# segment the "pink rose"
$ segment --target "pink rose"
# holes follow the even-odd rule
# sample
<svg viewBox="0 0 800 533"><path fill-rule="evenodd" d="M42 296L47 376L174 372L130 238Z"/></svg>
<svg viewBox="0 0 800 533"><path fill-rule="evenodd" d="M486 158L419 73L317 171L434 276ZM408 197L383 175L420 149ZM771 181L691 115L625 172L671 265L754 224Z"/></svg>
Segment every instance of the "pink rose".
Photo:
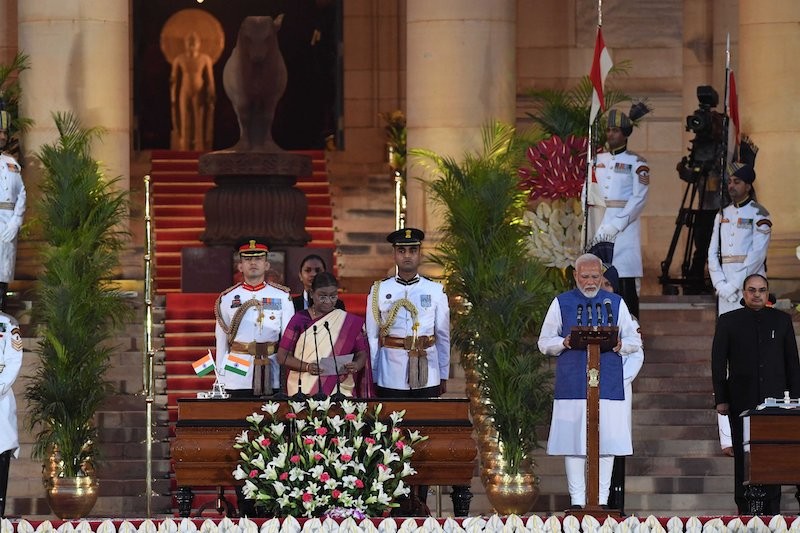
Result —
<svg viewBox="0 0 800 533"><path fill-rule="evenodd" d="M313 457L314 460L316 461L320 461L323 457L320 453L315 453Z"/></svg>
<svg viewBox="0 0 800 533"><path fill-rule="evenodd" d="M294 455L290 458L290 462L296 464L300 462L300 456L298 455Z"/></svg>
<svg viewBox="0 0 800 533"><path fill-rule="evenodd" d="M308 502L312 501L313 497L314 496L310 493L305 493L302 495L302 499L304 502Z"/></svg>
<svg viewBox="0 0 800 533"><path fill-rule="evenodd" d="M349 454L342 454L341 456L341 460L345 462L348 462L352 460L352 456Z"/></svg>
<svg viewBox="0 0 800 533"><path fill-rule="evenodd" d="M363 440L369 445L373 445L376 443L375 439L370 437L367 437Z"/></svg>
<svg viewBox="0 0 800 533"><path fill-rule="evenodd" d="M364 488L364 483L360 479L356 479L355 482L355 486L358 488Z"/></svg>
<svg viewBox="0 0 800 533"><path fill-rule="evenodd" d="M341 495L342 494L340 490L334 489L331 494L334 499L338 499Z"/></svg>
<svg viewBox="0 0 800 533"><path fill-rule="evenodd" d="M330 476L327 472L323 472L320 476L319 480L324 482L330 480Z"/></svg>
<svg viewBox="0 0 800 533"><path fill-rule="evenodd" d="M345 417L345 420L349 421L353 421L356 420L356 415L352 413L348 413Z"/></svg>
<svg viewBox="0 0 800 533"><path fill-rule="evenodd" d="M396 445L397 448L402 450L405 446L405 443L402 441L398 441L397 440Z"/></svg>
<svg viewBox="0 0 800 533"><path fill-rule="evenodd" d="M334 437L332 438L331 439L331 443L335 445L339 445L339 441L338 437Z"/></svg>
<svg viewBox="0 0 800 533"><path fill-rule="evenodd" d="M283 481L287 479L288 479L289 476L287 472L284 472L279 475L279 480Z"/></svg>
<svg viewBox="0 0 800 533"><path fill-rule="evenodd" d="M260 443L262 447L268 447L271 443L270 439L265 437L265 438L262 439Z"/></svg>
<svg viewBox="0 0 800 533"><path fill-rule="evenodd" d="M254 478L258 476L258 470L256 469L254 469L250 471L249 476L250 478Z"/></svg>
<svg viewBox="0 0 800 533"><path fill-rule="evenodd" d="M297 418L297 414L292 412L288 413L284 416L288 419L295 419Z"/></svg>
<svg viewBox="0 0 800 533"><path fill-rule="evenodd" d="M323 427L321 427L316 429L316 434L322 436L326 435L328 431L327 428Z"/></svg>
<svg viewBox="0 0 800 533"><path fill-rule="evenodd" d="M313 439L309 437L305 437L303 442L304 442L305 445L312 445L314 444L314 440Z"/></svg>

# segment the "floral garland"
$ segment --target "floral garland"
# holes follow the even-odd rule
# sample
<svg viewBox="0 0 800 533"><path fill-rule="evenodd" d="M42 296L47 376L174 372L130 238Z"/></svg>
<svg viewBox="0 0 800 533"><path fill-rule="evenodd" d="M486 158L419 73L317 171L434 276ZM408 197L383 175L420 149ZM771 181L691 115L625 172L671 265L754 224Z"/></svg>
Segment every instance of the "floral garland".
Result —
<svg viewBox="0 0 800 533"><path fill-rule="evenodd" d="M360 518L383 515L390 508L398 506L394 499L409 494L410 490L403 479L416 473L409 461L414 452L413 446L427 439L416 431L403 431L400 427L405 411L390 413L387 424L381 420L382 403L370 410L367 403L345 400L337 405L329 399L320 401L309 399L304 402L288 402L290 409L281 419L278 412L282 404L270 402L263 405L261 411L267 414L254 413L245 418L251 427L236 438L234 448L240 450L240 460L233 474L235 479L244 481L243 494L269 516Z"/></svg>

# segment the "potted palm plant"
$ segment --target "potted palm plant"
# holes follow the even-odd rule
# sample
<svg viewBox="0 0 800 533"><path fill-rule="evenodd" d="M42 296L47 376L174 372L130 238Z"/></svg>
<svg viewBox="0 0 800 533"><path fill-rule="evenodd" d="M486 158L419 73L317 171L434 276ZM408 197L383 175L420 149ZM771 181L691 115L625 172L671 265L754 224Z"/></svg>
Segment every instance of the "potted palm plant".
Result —
<svg viewBox="0 0 800 533"><path fill-rule="evenodd" d="M537 427L547 421L552 403L551 376L546 360L536 347L536 332L553 296L560 290L541 264L527 253L525 244L529 229L522 223L529 192L519 186L518 164L529 141L518 138L513 127L496 123L484 129L482 152L466 155L462 162L424 150L413 151L426 158L437 177L430 185L431 194L443 211L442 240L431 258L444 269L448 293L460 303L452 317L452 345L461 351L466 373L475 375L477 382L471 396L477 395L472 404L485 407L488 415L485 425L476 420L482 461L482 477L489 499L499 512L523 513L531 508L538 492L532 470L532 452L538 446ZM520 499L521 485L528 485L528 494Z"/></svg>
<svg viewBox="0 0 800 533"><path fill-rule="evenodd" d="M84 128L74 114L53 114L59 137L55 143L42 146L36 156L43 170L37 220L40 225L44 244L41 254L43 269L36 287L37 302L32 317L37 325L39 362L24 391L28 403L27 428L36 432L32 456L44 461L43 476L49 504L56 515L65 519L86 516L97 499L97 485L93 461L97 453L97 431L94 415L112 391L112 385L104 376L114 349L110 340L129 312L129 308L112 281L126 235L121 226L127 214L127 192L115 190L115 180L106 180L98 162L91 157L90 143L102 133L98 128Z"/></svg>

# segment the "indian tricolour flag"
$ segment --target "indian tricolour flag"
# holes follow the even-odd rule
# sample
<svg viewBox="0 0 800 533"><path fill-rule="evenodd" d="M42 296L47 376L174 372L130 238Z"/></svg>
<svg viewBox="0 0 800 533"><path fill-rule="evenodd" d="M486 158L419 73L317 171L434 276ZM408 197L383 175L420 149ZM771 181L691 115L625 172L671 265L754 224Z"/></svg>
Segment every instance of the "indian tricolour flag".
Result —
<svg viewBox="0 0 800 533"><path fill-rule="evenodd" d="M215 365L214 360L211 355L210 350L209 353L196 361L192 363L194 370L198 376L204 376L214 371Z"/></svg>
<svg viewBox="0 0 800 533"><path fill-rule="evenodd" d="M225 366L225 370L235 373L242 376L246 376L248 372L251 365L248 360L237 356L232 354L228 354L226 360Z"/></svg>

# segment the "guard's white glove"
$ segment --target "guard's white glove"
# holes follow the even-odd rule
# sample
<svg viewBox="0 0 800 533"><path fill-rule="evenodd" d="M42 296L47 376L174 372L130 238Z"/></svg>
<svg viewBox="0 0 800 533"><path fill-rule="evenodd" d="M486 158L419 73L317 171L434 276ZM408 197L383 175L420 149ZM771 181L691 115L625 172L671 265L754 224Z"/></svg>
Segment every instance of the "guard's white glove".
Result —
<svg viewBox="0 0 800 533"><path fill-rule="evenodd" d="M733 294L729 297L728 296L727 301L730 303L735 303L740 301L741 300L741 296L739 295L738 290L735 290Z"/></svg>
<svg viewBox="0 0 800 533"><path fill-rule="evenodd" d="M727 301L732 302L736 301L738 298L737 290L732 284L725 282L721 282L717 287L717 293L720 298ZM731 300L732 297L735 300Z"/></svg>
<svg viewBox="0 0 800 533"><path fill-rule="evenodd" d="M19 225L12 219L0 232L0 242L11 243L17 235L19 229Z"/></svg>
<svg viewBox="0 0 800 533"><path fill-rule="evenodd" d="M608 239L612 239L620 232L617 228L609 224L602 224L598 229L596 233L596 237L604 240Z"/></svg>

